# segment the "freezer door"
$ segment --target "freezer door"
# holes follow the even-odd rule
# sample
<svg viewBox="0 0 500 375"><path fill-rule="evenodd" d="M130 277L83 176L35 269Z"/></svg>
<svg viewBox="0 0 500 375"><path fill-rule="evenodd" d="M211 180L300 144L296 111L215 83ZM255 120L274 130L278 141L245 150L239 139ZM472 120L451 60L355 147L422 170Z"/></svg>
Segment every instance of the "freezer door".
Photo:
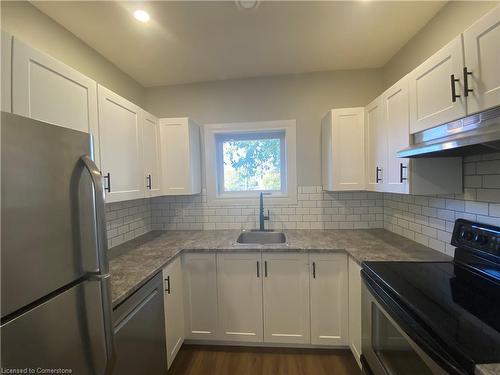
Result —
<svg viewBox="0 0 500 375"><path fill-rule="evenodd" d="M8 113L2 112L1 117L1 309L2 319L41 298L81 278L88 272L107 271L99 270L96 215L96 193L102 202L102 193L94 191L91 176L82 159L82 155L92 155L92 142L88 134L48 124Z"/></svg>
<svg viewBox="0 0 500 375"><path fill-rule="evenodd" d="M102 301L103 291L107 288L106 279L82 282L63 292L1 326L1 369L33 368L54 369L71 369L73 374L85 374L101 375L106 373L106 368L109 364L106 347L104 307Z"/></svg>

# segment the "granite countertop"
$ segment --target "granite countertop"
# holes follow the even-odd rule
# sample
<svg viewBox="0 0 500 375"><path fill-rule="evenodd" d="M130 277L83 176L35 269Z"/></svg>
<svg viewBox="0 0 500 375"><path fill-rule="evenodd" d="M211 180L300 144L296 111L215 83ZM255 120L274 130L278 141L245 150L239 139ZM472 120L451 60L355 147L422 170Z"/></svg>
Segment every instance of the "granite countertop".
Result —
<svg viewBox="0 0 500 375"><path fill-rule="evenodd" d="M481 365L477 365L475 368L475 375L499 375L500 373L500 364L483 364Z"/></svg>
<svg viewBox="0 0 500 375"><path fill-rule="evenodd" d="M308 251L345 252L354 258L360 264L365 261L451 261L450 257L403 237L383 229L370 229L368 230L296 230L284 231L287 238L287 244L271 244L267 245L251 244L237 244L236 239L240 232L236 230L218 231L154 231L114 248L109 251L111 280L112 303L115 307L156 274L181 252L203 251Z"/></svg>

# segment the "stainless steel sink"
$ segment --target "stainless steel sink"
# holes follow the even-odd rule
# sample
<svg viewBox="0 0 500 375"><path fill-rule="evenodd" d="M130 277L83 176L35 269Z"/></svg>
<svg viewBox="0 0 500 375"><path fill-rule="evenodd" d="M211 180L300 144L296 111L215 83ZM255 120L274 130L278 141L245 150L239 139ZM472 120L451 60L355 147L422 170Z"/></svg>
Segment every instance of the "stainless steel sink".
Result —
<svg viewBox="0 0 500 375"><path fill-rule="evenodd" d="M265 231L244 231L239 235L237 239L237 243L244 244L275 244L286 243L286 238L285 234L281 232Z"/></svg>

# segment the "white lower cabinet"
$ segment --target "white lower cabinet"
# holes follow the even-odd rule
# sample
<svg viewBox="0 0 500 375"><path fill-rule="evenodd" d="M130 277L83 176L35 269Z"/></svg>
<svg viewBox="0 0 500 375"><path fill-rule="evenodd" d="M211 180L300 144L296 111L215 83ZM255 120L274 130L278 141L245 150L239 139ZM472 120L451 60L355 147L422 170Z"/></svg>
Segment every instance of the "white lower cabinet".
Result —
<svg viewBox="0 0 500 375"><path fill-rule="evenodd" d="M318 345L348 346L348 287L347 256L344 254L310 254L309 259L311 268L310 277L310 301L311 323L311 344Z"/></svg>
<svg viewBox="0 0 500 375"><path fill-rule="evenodd" d="M343 253L322 253L312 254L293 252L225 252L216 254L210 253L190 253L183 255L185 339L206 341L307 345L320 345L336 347L347 347L351 342L349 338L350 319L349 310L351 302L349 292L350 275L348 271L348 256ZM358 301L356 315L360 325L360 301ZM180 340L173 338L171 348ZM360 283L358 283L358 294L360 297ZM167 314L167 342L168 338L168 318Z"/></svg>
<svg viewBox="0 0 500 375"><path fill-rule="evenodd" d="M264 267L263 294L264 328L264 343L282 343L305 344L310 343L310 321L309 298L309 276L308 255L295 253L263 253L262 258Z"/></svg>
<svg viewBox="0 0 500 375"><path fill-rule="evenodd" d="M262 289L261 264L261 255L259 251L252 253L230 253L217 255L217 283L220 339L229 341L262 342L263 338Z"/></svg>
<svg viewBox="0 0 500 375"><path fill-rule="evenodd" d="M199 339L212 340L217 339L218 327L217 279L216 253L189 253L183 255L184 290L185 302L184 300L185 312L185 333L186 339Z"/></svg>
<svg viewBox="0 0 500 375"><path fill-rule="evenodd" d="M184 305L183 282L182 263L179 257L166 266L163 271L164 285L164 297L165 309L167 361L169 368L175 358L184 340Z"/></svg>
<svg viewBox="0 0 500 375"><path fill-rule="evenodd" d="M349 310L349 321L348 325L349 329L349 345L354 356L360 367L361 367L361 363L360 359L361 353L361 343L362 339L361 326L362 325L361 318L361 266L350 257L348 262L349 294L348 302Z"/></svg>
<svg viewBox="0 0 500 375"><path fill-rule="evenodd" d="M1 97L0 95L1 103L1 110L7 112L12 112L11 97L11 88L12 82L11 78L12 56L12 36L1 29L0 67L1 75L0 84L1 82Z"/></svg>

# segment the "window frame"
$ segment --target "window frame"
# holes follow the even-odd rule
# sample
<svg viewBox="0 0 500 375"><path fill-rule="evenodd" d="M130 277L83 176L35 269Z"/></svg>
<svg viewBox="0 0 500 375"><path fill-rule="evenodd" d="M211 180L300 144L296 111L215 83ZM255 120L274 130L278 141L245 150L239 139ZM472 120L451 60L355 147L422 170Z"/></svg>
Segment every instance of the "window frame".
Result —
<svg viewBox="0 0 500 375"><path fill-rule="evenodd" d="M267 121L236 123L208 124L204 126L205 162L207 201L207 205L257 205L260 192L266 192L266 204L270 205L291 204L297 204L296 157L296 120L279 120L277 121ZM260 139L270 139L272 134L279 134L281 141L281 191L259 190L236 192L225 192L223 186L223 174L222 145L225 140L232 139Z"/></svg>

